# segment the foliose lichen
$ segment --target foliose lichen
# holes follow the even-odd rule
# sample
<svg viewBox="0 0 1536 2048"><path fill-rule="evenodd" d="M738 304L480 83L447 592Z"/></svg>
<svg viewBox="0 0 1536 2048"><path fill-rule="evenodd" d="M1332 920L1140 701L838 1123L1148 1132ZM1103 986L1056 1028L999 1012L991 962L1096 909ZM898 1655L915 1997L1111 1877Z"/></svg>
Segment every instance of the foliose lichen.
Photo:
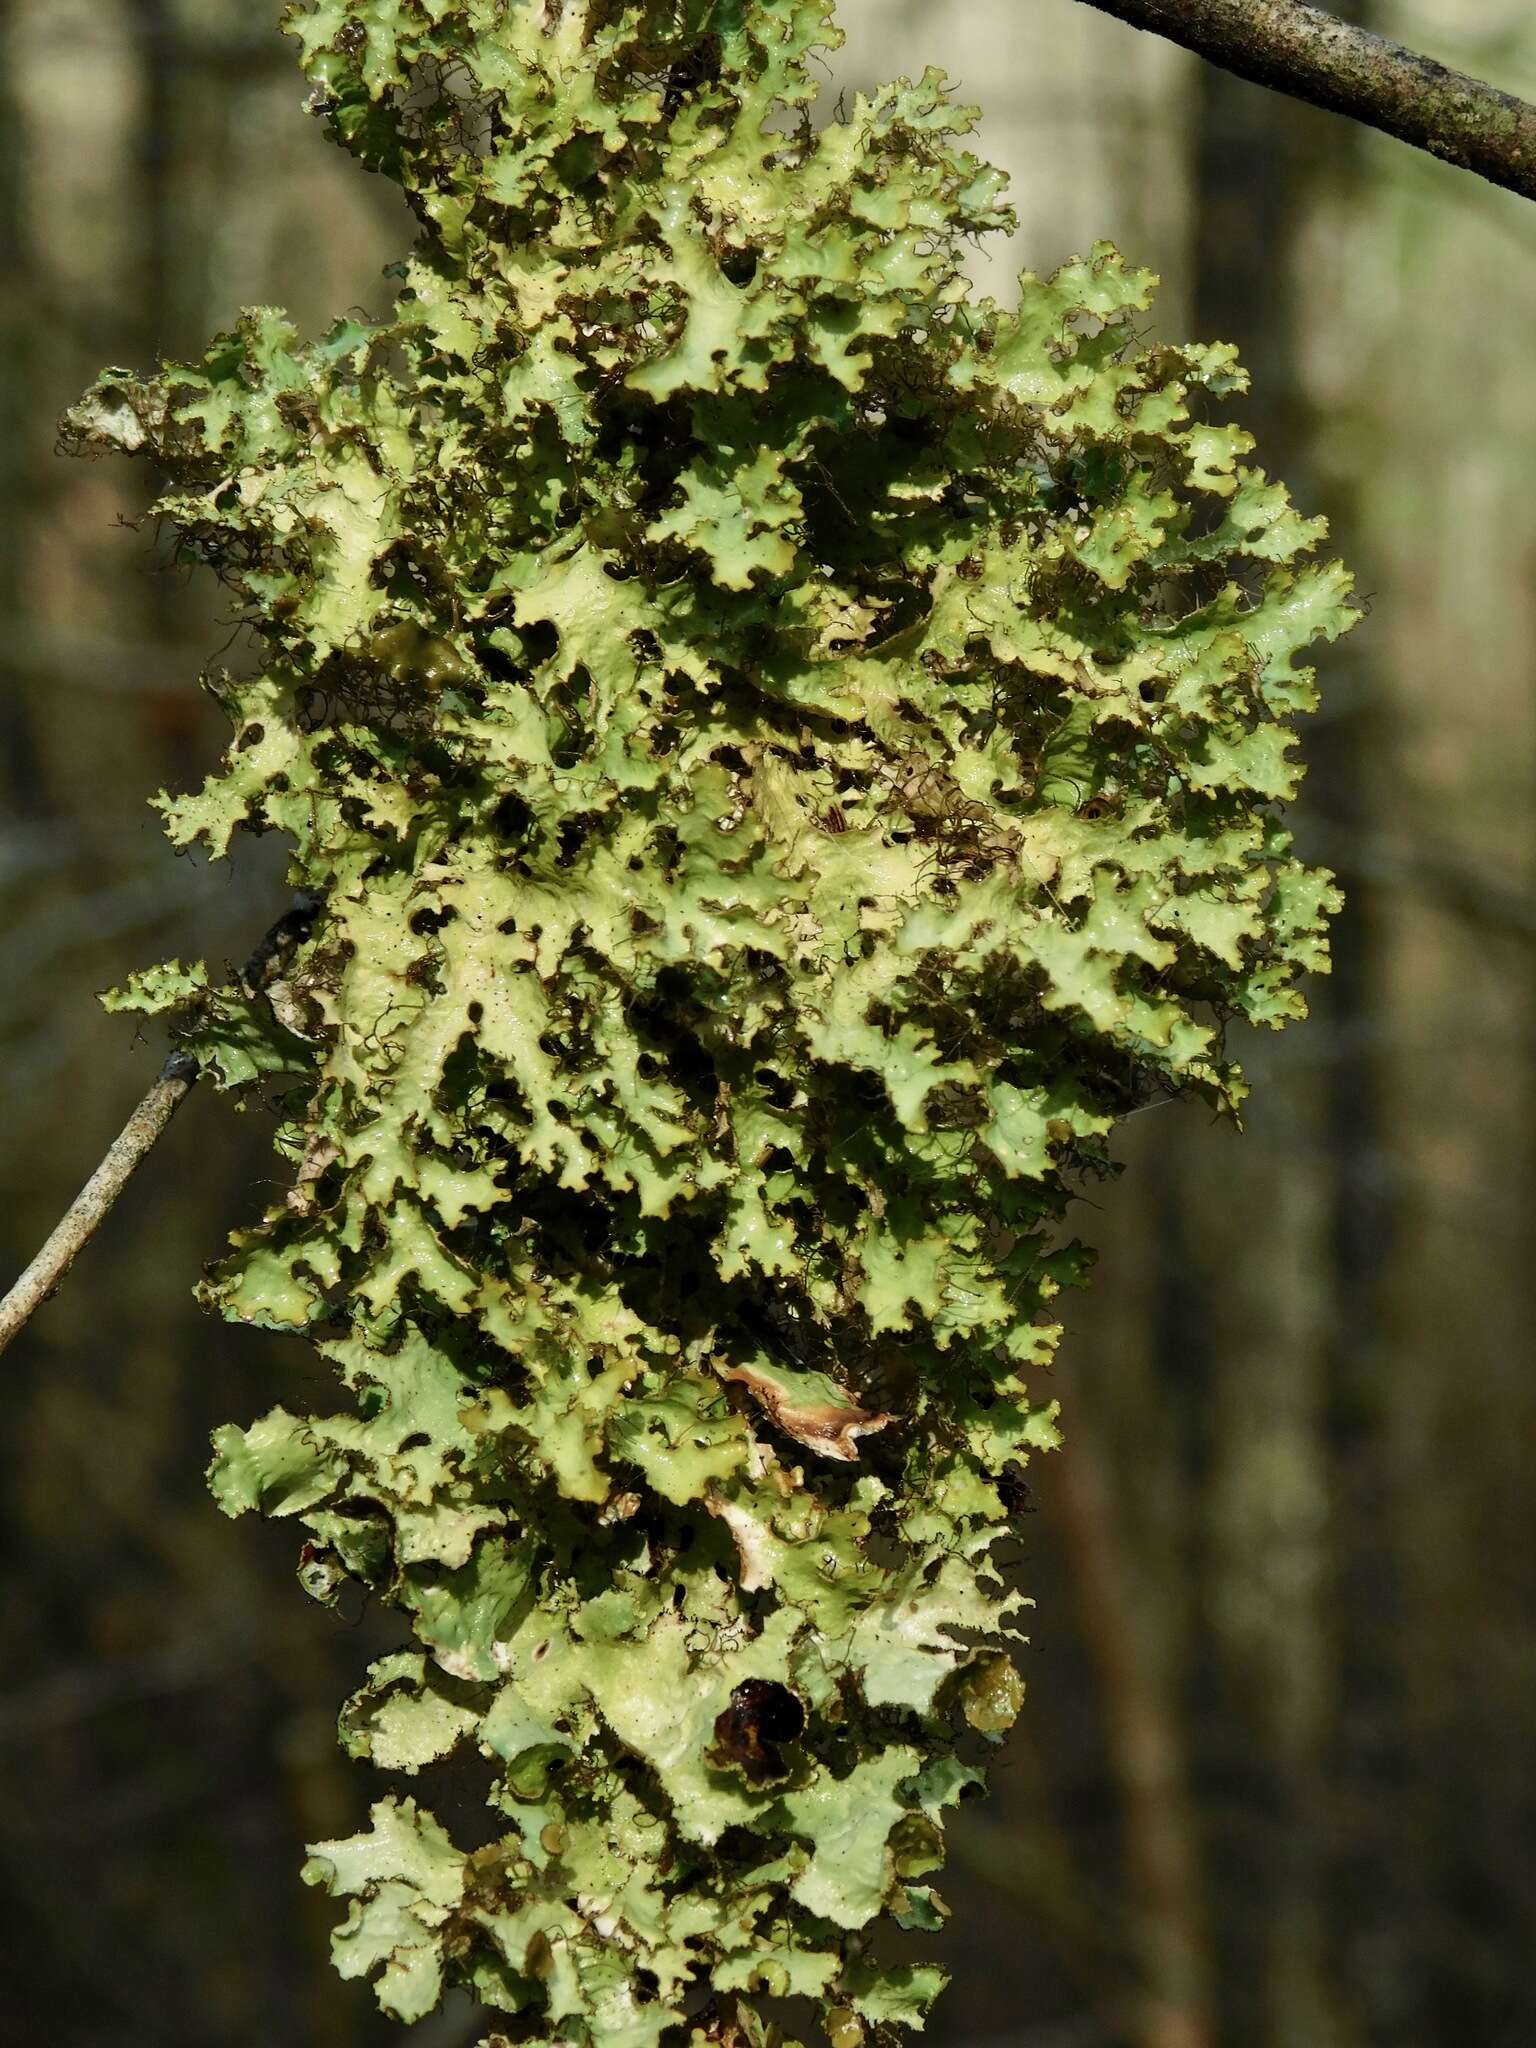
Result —
<svg viewBox="0 0 1536 2048"><path fill-rule="evenodd" d="M1274 812L1296 789L1292 722L1314 702L1301 651L1350 623L1349 581L1217 408L1244 384L1230 348L1147 344L1136 329L1153 283L1103 245L1001 308L967 293L967 245L1006 224L1002 178L961 146L972 121L932 72L813 119L812 60L836 44L829 0L302 0L287 13L320 114L339 143L403 189L422 228L390 312L304 344L276 311L250 311L195 364L106 374L68 422L77 443L148 454L168 481L157 512L227 583L259 658L206 679L235 728L225 763L199 793L159 799L171 840L224 856L237 830L286 834L302 909L248 977L171 964L137 977L111 1003L158 1014L222 1087L281 1094L290 1190L205 1284L206 1301L232 1320L308 1335L354 1397L338 1415L275 1413L216 1437L217 1499L303 1524L302 1581L322 1601L357 1581L405 1616L414 1645L376 1664L340 1721L347 1751L408 1777L463 1749L491 1760L499 1840L467 1854L414 1798L384 1797L365 1835L314 1847L306 1876L350 1903L335 1959L408 2021L458 1985L509 2016L507 2037L620 2048L771 2037L760 1998L808 1998L839 2048L923 2018L942 1973L873 1946L876 1927L937 1928L943 1820L1018 1711L1017 1594L997 1569L1028 1455L1053 1444L1051 1299L1086 1263L1061 1230L1074 1183L1105 1167L1116 1121L1162 1090L1237 1109L1228 1020L1278 1026L1304 1013L1297 978L1324 967L1330 880L1298 863Z"/></svg>

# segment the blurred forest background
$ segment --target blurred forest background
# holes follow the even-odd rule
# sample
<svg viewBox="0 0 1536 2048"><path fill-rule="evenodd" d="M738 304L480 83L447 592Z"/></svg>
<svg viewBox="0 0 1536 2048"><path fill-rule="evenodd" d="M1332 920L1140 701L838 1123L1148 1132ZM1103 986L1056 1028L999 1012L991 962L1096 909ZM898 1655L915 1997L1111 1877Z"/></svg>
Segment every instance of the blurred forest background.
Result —
<svg viewBox="0 0 1536 2048"><path fill-rule="evenodd" d="M1257 379L1245 417L1307 508L1325 510L1375 612L1328 661L1300 837L1345 879L1351 901L1311 1027L1251 1047L1254 1111L1242 1140L1179 1107L1138 1116L1123 1134L1124 1180L1086 1193L1081 1228L1104 1252L1095 1294L1073 1302L1060 1383L1071 1449L1040 1467L1017 1570L1038 1599L1028 1707L986 1807L956 1826L947 1957L959 1978L930 2034L940 2048L1529 2048L1536 2039L1536 1385L1530 1245L1536 1190L1536 209L1391 144L1235 82L1064 0L845 0L840 83L942 64L985 109L984 150L1014 172L1021 227L986 288L1108 236L1164 276L1158 331L1237 340ZM271 0L7 0L0 39L0 1279L30 1256L151 1076L161 1055L91 1001L131 967L173 954L242 959L283 902L276 848L248 847L233 875L171 858L143 797L201 779L223 736L194 679L224 637L211 589L163 571L117 517L142 509L144 477L54 459L54 419L101 365L192 351L244 303L283 302L307 329L385 295L377 273L406 241L404 222L307 120ZM381 1638L303 1600L289 1531L221 1521L201 1486L211 1425L327 1393L300 1346L210 1324L189 1299L200 1263L264 1200L267 1131L195 1098L74 1280L5 1361L0 1583L0 1919L8 1939L0 2040L65 2048L378 2048L405 2038L327 1967L329 1908L297 1883L302 1842L354 1828L375 1786L334 1748L334 1712ZM1525 0L1379 0L1344 11L1528 96L1536 94L1536 16ZM479 2033L467 2009L423 2025L414 2048L465 2048Z"/></svg>

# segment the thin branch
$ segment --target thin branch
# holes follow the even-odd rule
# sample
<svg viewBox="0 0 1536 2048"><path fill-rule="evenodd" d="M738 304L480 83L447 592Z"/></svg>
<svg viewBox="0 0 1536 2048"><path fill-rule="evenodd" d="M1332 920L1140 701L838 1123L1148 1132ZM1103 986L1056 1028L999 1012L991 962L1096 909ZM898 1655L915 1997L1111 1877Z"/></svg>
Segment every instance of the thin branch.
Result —
<svg viewBox="0 0 1536 2048"><path fill-rule="evenodd" d="M54 1293L151 1150L166 1131L176 1111L199 1078L198 1062L189 1053L172 1053L157 1080L45 1246L0 1304L0 1354L7 1348L41 1306ZM294 947L307 939L324 901L314 892L299 892L284 915L266 933L242 971L241 981L253 995L265 989L283 968Z"/></svg>
<svg viewBox="0 0 1536 2048"><path fill-rule="evenodd" d="M1300 0L1085 0L1085 4L1137 28L1155 33L1243 78L1376 129L1528 198L1536 198L1536 107Z"/></svg>
<svg viewBox="0 0 1536 2048"><path fill-rule="evenodd" d="M187 1054L173 1054L94 1174L40 1252L0 1304L0 1352L4 1351L61 1283L167 1127L199 1076L197 1062Z"/></svg>

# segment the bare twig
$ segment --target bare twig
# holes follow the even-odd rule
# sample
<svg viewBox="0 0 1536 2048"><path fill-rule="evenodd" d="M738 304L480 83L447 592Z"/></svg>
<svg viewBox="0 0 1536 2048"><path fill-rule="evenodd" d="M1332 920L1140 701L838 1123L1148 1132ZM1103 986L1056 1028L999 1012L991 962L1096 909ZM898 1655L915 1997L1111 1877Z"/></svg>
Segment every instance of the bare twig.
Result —
<svg viewBox="0 0 1536 2048"><path fill-rule="evenodd" d="M171 1121L198 1078L198 1065L188 1054L173 1054L94 1174L40 1252L0 1304L0 1352L4 1351L63 1280Z"/></svg>
<svg viewBox="0 0 1536 2048"><path fill-rule="evenodd" d="M1134 27L1158 34L1238 76L1373 127L1527 198L1536 198L1536 107L1300 0L1084 0L1087 4Z"/></svg>
<svg viewBox="0 0 1536 2048"><path fill-rule="evenodd" d="M197 1060L187 1053L174 1053L89 1182L40 1252L0 1304L0 1352L4 1351L58 1286L161 1136L199 1076ZM241 972L241 981L252 994L265 990L282 971L293 950L309 936L324 899L314 892L299 892L284 915L268 931Z"/></svg>

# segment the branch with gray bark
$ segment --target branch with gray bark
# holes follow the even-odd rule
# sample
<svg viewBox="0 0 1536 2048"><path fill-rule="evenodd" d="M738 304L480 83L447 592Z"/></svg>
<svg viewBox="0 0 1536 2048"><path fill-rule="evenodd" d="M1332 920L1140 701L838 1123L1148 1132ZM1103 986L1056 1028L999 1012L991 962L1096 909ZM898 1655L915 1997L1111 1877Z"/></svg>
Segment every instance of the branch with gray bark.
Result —
<svg viewBox="0 0 1536 2048"><path fill-rule="evenodd" d="M200 1075L196 1058L178 1051L167 1060L159 1076L47 1242L0 1303L0 1353L4 1352L61 1284L141 1166L162 1137ZM297 945L307 938L321 907L321 898L308 892L296 896L291 907L263 938L242 971L241 980L252 995L266 988Z"/></svg>
<svg viewBox="0 0 1536 2048"><path fill-rule="evenodd" d="M174 1053L44 1247L0 1303L0 1352L4 1351L61 1283L162 1135L199 1076L197 1062L188 1055Z"/></svg>
<svg viewBox="0 0 1536 2048"><path fill-rule="evenodd" d="M1241 78L1374 128L1524 197L1536 199L1536 106L1299 0L1083 0L1086 4L1133 27L1157 34Z"/></svg>

